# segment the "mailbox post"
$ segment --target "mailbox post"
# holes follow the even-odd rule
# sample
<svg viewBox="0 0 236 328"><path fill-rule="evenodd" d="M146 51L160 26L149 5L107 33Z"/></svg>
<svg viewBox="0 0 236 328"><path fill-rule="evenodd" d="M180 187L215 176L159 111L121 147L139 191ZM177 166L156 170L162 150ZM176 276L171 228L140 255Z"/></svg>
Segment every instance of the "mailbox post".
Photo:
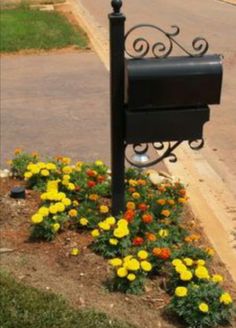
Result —
<svg viewBox="0 0 236 328"><path fill-rule="evenodd" d="M122 1L116 0L112 0L113 13L109 14L110 26L110 99L111 109L110 113L111 123L111 158L112 180L112 212L114 216L124 209L124 182L125 160L125 152L124 135L125 123L123 105L124 107L124 31L124 25L125 19L124 15L119 12L122 5Z"/></svg>
<svg viewBox="0 0 236 328"><path fill-rule="evenodd" d="M174 150L184 141L188 141L190 148L196 150L202 148L204 144L203 133L203 125L210 119L210 110L208 105L220 103L222 80L222 55L205 55L208 49L208 43L204 38L196 37L192 43L193 52L186 50L175 38L180 32L179 26L171 26L172 30L168 32L157 26L149 24L140 24L133 27L125 34L125 16L120 12L122 5L122 0L112 0L113 12L109 15L110 25L110 61L111 113L111 157L112 179L112 212L114 216L124 210L124 200L125 184L124 179L125 159L132 165L141 168L156 164L167 157L172 163L177 160ZM162 154L150 162L137 164L125 154L126 147L131 144L135 153L141 154L147 151L149 147L149 143ZM142 36L135 39L130 44L128 41L132 34L144 28L160 32L168 42L159 41L152 43ZM170 56L175 46L184 52L184 56ZM163 144L167 142L167 147Z"/></svg>

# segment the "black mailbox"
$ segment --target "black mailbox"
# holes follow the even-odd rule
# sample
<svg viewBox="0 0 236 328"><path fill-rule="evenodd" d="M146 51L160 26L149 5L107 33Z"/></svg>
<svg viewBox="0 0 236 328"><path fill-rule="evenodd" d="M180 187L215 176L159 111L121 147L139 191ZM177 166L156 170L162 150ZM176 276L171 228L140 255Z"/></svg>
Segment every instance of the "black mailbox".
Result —
<svg viewBox="0 0 236 328"><path fill-rule="evenodd" d="M161 59L154 58L138 59L132 59L126 60L125 97L125 101L129 110L155 109L168 108L189 108L198 106L200 107L213 104L219 104L220 102L222 79L222 57L219 55L206 55L201 57L172 57Z"/></svg>

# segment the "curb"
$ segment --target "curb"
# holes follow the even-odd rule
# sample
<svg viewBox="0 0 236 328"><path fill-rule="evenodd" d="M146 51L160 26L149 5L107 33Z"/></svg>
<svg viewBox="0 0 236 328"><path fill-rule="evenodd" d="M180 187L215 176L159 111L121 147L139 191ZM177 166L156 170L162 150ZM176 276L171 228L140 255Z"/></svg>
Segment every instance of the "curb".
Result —
<svg viewBox="0 0 236 328"><path fill-rule="evenodd" d="M229 272L234 282L236 283L236 251L232 232L236 227L233 222L236 218L236 206L234 198L221 178L209 164L200 152L189 151L186 145L181 145L175 152L179 161L173 164L169 163L167 159L164 161L167 168L172 175L177 176L188 186L190 196L190 205L194 216L198 218L203 229L220 258ZM90 39L92 46L108 70L109 70L109 36L107 30L97 23L96 21L84 7L79 0L69 0L72 10L80 25L85 31Z"/></svg>

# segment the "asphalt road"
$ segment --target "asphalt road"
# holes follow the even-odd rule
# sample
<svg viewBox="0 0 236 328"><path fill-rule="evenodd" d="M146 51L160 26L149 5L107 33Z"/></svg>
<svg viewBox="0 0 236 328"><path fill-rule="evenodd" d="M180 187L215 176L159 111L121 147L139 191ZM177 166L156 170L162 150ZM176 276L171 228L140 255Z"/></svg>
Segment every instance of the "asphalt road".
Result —
<svg viewBox="0 0 236 328"><path fill-rule="evenodd" d="M211 116L211 120L205 127L205 136L206 144L205 148L201 151L215 171L221 176L231 191L236 195L236 85L236 6L217 0L190 0L186 1L178 0L124 0L122 10L126 16L126 30L135 25L141 23L148 23L157 25L168 31L171 25L178 25L181 30L178 41L191 51L192 40L197 36L204 36L208 41L210 46L208 53L218 53L224 55L224 78L222 94L222 101L220 106L212 106ZM100 25L108 30L108 23L107 14L111 12L110 1L106 0L100 0L99 2L92 0L80 0L84 6L97 21Z"/></svg>
<svg viewBox="0 0 236 328"><path fill-rule="evenodd" d="M36 151L41 153L44 157L58 155L70 156L75 160L90 161L101 159L109 164L110 156L109 109L109 94L108 73L100 61L93 52L51 53L43 55L5 56L1 59L1 166L6 167L6 160L11 159L15 147L21 147L28 151Z"/></svg>

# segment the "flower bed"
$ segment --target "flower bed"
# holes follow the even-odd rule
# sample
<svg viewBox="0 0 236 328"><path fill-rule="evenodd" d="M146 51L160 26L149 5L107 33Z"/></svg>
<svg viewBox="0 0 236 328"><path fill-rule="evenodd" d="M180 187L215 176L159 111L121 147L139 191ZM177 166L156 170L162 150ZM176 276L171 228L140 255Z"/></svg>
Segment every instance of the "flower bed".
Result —
<svg viewBox="0 0 236 328"><path fill-rule="evenodd" d="M20 178L25 177L28 187L40 190L42 203L39 209L32 217L32 237L50 240L63 230L68 229L90 230L94 240L90 248L109 260L112 275L108 284L111 291L116 290L127 293L140 293L144 292L145 281L155 275L165 275L167 279L166 290L172 298L167 309L185 321L187 327L211 327L229 322L232 316L233 303L230 294L224 291L221 286L222 276L211 274L210 262L213 254L213 250L196 247L194 241L199 238L181 225L181 213L188 198L184 186L178 181L166 180L156 186L153 185L147 175L131 168L126 173L126 211L115 218L110 213L110 176L108 168L100 161L90 164L78 162L74 165L70 165L70 159L63 157L56 158L47 162L41 162L35 154L31 155L18 151L11 164L12 172ZM76 255L76 249L72 252Z"/></svg>

